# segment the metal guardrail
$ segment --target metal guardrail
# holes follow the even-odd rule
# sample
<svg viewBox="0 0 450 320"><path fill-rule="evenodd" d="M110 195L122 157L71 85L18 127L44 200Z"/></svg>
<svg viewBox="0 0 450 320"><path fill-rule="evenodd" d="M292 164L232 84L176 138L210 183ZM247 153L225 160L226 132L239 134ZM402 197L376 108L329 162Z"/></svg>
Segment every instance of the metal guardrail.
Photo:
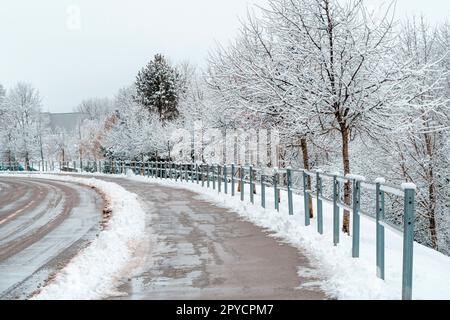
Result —
<svg viewBox="0 0 450 320"><path fill-rule="evenodd" d="M377 276L385 280L385 227L403 232L402 299L412 299L413 255L414 222L415 208L415 187L411 184L405 184L400 188L387 184L384 179L378 178L374 182L366 181L363 176L351 175L344 176L339 174L319 171L310 171L302 169L255 168L251 166L221 165L151 161L144 162L134 161L88 161L54 162L44 161L30 164L30 170L37 171L59 171L97 172L111 174L124 174L128 168L136 173L150 177L164 179L179 180L199 184L215 190L236 196L236 184L240 193L240 200L245 201L245 186L248 185L250 201L255 204L255 188L258 181L261 189L260 198L260 205L266 209L266 188L272 188L274 195L274 209L280 211L280 190L285 190L287 194L287 204L289 215L294 215L293 194L303 194L305 219L304 226L310 226L309 197L315 198L317 211L317 232L323 235L323 201L333 204L333 243L336 247L339 243L340 225L340 209L346 210L351 213L352 229L352 257L358 258L360 251L360 215L366 215L376 220L376 264ZM403 211L404 216L402 229L389 223L385 218L385 199L386 193L404 198ZM375 217L361 210L361 188L375 193ZM351 203L346 203L341 199L343 194L341 190L345 183L351 183ZM324 180L331 181L332 191L332 199L323 195ZM302 183L297 187L292 178L293 174L300 175Z"/></svg>

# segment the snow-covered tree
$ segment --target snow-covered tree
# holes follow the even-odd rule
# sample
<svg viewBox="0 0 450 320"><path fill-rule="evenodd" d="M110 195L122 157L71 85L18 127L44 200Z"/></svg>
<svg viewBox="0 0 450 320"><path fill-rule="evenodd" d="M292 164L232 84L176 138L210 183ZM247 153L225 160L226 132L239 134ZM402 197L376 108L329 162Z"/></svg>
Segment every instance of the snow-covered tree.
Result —
<svg viewBox="0 0 450 320"><path fill-rule="evenodd" d="M136 90L135 100L150 112L158 115L161 121L171 120L176 119L179 113L178 106L180 90L182 90L179 72L173 67L169 63L163 55L157 54L137 75L135 84Z"/></svg>
<svg viewBox="0 0 450 320"><path fill-rule="evenodd" d="M114 105L112 101L108 98L90 98L82 101L75 109L78 112L82 113L86 119L91 120L103 121L106 117L112 113Z"/></svg>
<svg viewBox="0 0 450 320"><path fill-rule="evenodd" d="M7 101L6 91L0 83L0 152L1 162L5 161L10 168L14 160L16 147L15 138L15 130L13 118L13 115L11 111L10 106Z"/></svg>
<svg viewBox="0 0 450 320"><path fill-rule="evenodd" d="M18 156L24 159L26 169L30 169L30 161L31 157L39 153L39 128L41 101L38 90L33 87L29 84L20 82L9 91L7 101L14 125L13 135L15 135L15 140Z"/></svg>
<svg viewBox="0 0 450 320"><path fill-rule="evenodd" d="M120 159L137 159L141 160L149 158L159 158L169 156L171 146L170 141L170 132L176 127L175 122L165 122L161 121L158 114L150 113L142 106L135 103L133 99L135 88L132 87L120 90L116 97L115 112L111 117L107 126L103 143L107 156L111 158Z"/></svg>
<svg viewBox="0 0 450 320"><path fill-rule="evenodd" d="M418 211L416 237L419 241L426 244L435 249L441 249L445 242L449 241L449 227L448 229L450 194L450 155L447 148L450 137L450 72L447 63L443 63L450 54L447 44L443 41L446 37L443 29L434 28L429 25L424 18L419 19L413 18L406 21L400 33L400 57L404 62L405 68L403 72L409 74L408 80L403 83L404 88L403 99L399 100L397 108L400 112L397 122L397 126L389 146L396 156L396 163L394 167L394 176L401 181L414 182L418 187L417 197Z"/></svg>

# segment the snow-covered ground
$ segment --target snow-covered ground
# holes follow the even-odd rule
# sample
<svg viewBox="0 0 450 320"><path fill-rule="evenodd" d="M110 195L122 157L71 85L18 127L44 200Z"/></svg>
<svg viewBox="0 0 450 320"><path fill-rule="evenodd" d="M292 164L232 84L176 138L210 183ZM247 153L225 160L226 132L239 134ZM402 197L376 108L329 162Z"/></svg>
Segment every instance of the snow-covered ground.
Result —
<svg viewBox="0 0 450 320"><path fill-rule="evenodd" d="M402 234L389 229L385 229L385 281L376 277L375 246L376 226L373 220L365 216L361 216L360 258L351 258L351 237L347 236L341 232L339 246L333 246L332 225L332 205L324 202L324 235L318 235L317 230L316 219L312 219L310 226L304 227L303 197L299 195L294 195L294 216L288 216L287 200L287 194L282 191L281 196L280 212L274 211L274 200L272 188L266 188L266 210L260 206L260 194L255 195L255 205L249 201L249 188L246 184L246 201L242 202L238 193L233 197L229 194L220 193L216 190L206 188L191 182L179 182L136 176L128 176L129 179L151 182L173 187L188 189L200 194L200 197L222 207L229 208L255 224L273 231L274 235L283 239L292 245L307 249L319 269L326 279L320 284L323 290L339 299L401 299L402 259ZM414 260L413 299L450 299L450 257L414 242Z"/></svg>
<svg viewBox="0 0 450 320"><path fill-rule="evenodd" d="M133 250L139 243L144 236L145 222L145 213L135 194L129 192L117 184L103 181L92 178L82 178L58 175L51 175L31 174L31 178L39 178L73 182L95 187L105 194L113 213L105 229L99 233L98 237L92 241L90 245L84 249L65 266L52 282L41 291L34 299L97 299L114 294L115 277L126 267L132 257ZM23 177L24 173L19 175Z"/></svg>
<svg viewBox="0 0 450 320"><path fill-rule="evenodd" d="M310 254L315 266L322 274L324 279L320 285L327 293L339 299L401 299L402 259L402 234L386 228L385 235L385 271L385 281L376 278L375 253L375 222L371 219L362 215L361 223L360 258L351 258L351 238L341 233L339 246L333 246L332 229L332 206L324 202L324 235L317 234L316 220L312 218L310 226L304 227L303 196L294 195L294 215L289 217L287 206L287 194L282 191L281 196L280 213L273 209L274 205L273 191L270 187L266 189L266 210L260 206L260 194L255 195L255 204L250 204L247 184L244 203L237 192L235 197L231 197L229 183L229 194L218 193L217 189L203 187L194 183L151 178L129 175L104 175L110 177L125 178L141 182L156 183L171 187L188 189L197 193L202 198L222 207L228 208L255 224L274 232L274 236L279 237L294 246L305 249ZM113 214L108 226L95 241L68 264L50 285L44 288L37 299L91 299L100 298L111 293L115 277L131 258L131 253L138 242L144 235L145 215L136 196L118 185L92 178L87 179L91 174L81 174L80 178L58 175L44 175L35 174L31 176L66 181L71 181L97 187L109 198ZM414 242L414 264L413 299L450 299L450 257Z"/></svg>

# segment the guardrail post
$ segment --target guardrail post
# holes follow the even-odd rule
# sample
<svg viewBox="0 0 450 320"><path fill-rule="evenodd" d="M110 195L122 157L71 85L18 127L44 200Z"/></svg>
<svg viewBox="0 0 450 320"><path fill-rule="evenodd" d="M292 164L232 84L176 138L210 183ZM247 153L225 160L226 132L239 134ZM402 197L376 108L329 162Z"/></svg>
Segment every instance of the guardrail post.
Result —
<svg viewBox="0 0 450 320"><path fill-rule="evenodd" d="M228 190L227 173L227 166L228 165L224 164L223 168L223 172L224 188L224 193L227 194L228 194Z"/></svg>
<svg viewBox="0 0 450 320"><path fill-rule="evenodd" d="M158 162L154 161L152 163L152 178L157 178L157 163ZM131 161L130 163L130 170L131 168Z"/></svg>
<svg viewBox="0 0 450 320"><path fill-rule="evenodd" d="M384 191L381 190L381 183L385 183L385 180L379 177L376 181L376 255L377 277L378 277L384 280L385 278L385 243L385 232L383 224L385 216L384 199Z"/></svg>
<svg viewBox="0 0 450 320"><path fill-rule="evenodd" d="M212 165L212 176L213 186L213 190L217 189L216 188L216 168L215 170L214 165Z"/></svg>
<svg viewBox="0 0 450 320"><path fill-rule="evenodd" d="M261 170L261 206L264 208L266 208L265 199L265 191L264 176Z"/></svg>
<svg viewBox="0 0 450 320"><path fill-rule="evenodd" d="M167 161L165 164L166 169L165 170L165 176L166 180L169 180L170 178L170 161Z"/></svg>
<svg viewBox="0 0 450 320"><path fill-rule="evenodd" d="M403 243L403 263L402 286L402 299L407 300L411 300L412 298L413 264L413 255L414 233L414 226L415 204L415 186L407 184L402 186L404 190L404 220Z"/></svg>
<svg viewBox="0 0 450 320"><path fill-rule="evenodd" d="M201 167L201 177L202 187L204 187L205 176L204 173L204 164L202 164Z"/></svg>
<svg viewBox="0 0 450 320"><path fill-rule="evenodd" d="M198 163L195 164L196 176L196 183L199 184L199 176Z"/></svg>
<svg viewBox="0 0 450 320"><path fill-rule="evenodd" d="M171 169L171 165L169 161L165 161L167 162L164 162L164 169L165 167L164 172L165 172L164 174L164 178L167 179L165 180L170 179Z"/></svg>
<svg viewBox="0 0 450 320"><path fill-rule="evenodd" d="M320 172L318 170L316 173L316 186L317 206L317 229L319 234L323 234L323 217L322 198L321 200L322 192L322 180L320 176Z"/></svg>
<svg viewBox="0 0 450 320"><path fill-rule="evenodd" d="M352 247L352 257L356 258L359 257L359 253L360 231L360 181L355 179L353 181L353 224Z"/></svg>
<svg viewBox="0 0 450 320"><path fill-rule="evenodd" d="M292 181L291 174L291 170L292 169L288 168L286 170L286 181L287 185L288 201L288 207L289 215L293 215L293 202L291 185Z"/></svg>
<svg viewBox="0 0 450 320"><path fill-rule="evenodd" d="M218 186L218 192L221 193L222 191L222 167L218 165L217 170Z"/></svg>
<svg viewBox="0 0 450 320"><path fill-rule="evenodd" d="M338 201L339 201L340 193L339 183L337 180L337 176L334 176L333 179L333 242L335 247L339 242L339 227L340 221Z"/></svg>
<svg viewBox="0 0 450 320"><path fill-rule="evenodd" d="M309 202L309 196L307 188L308 185L307 182L308 177L306 172L304 170L303 172L303 192L304 202L305 222L305 226L309 226L310 225L310 221Z"/></svg>
<svg viewBox="0 0 450 320"><path fill-rule="evenodd" d="M251 165L249 168L249 175L250 191L250 200L253 205L254 203L254 194L253 177L253 169Z"/></svg>
<svg viewBox="0 0 450 320"><path fill-rule="evenodd" d="M274 193L274 200L275 204L274 205L276 210L279 211L279 200L278 185L277 187L278 181L278 174L275 170L273 177Z"/></svg>
<svg viewBox="0 0 450 320"><path fill-rule="evenodd" d="M235 196L235 178L234 176L235 172L235 168L234 164L231 164L231 195L234 196Z"/></svg>
<svg viewBox="0 0 450 320"><path fill-rule="evenodd" d="M244 178L244 169L241 165L240 167L240 191L241 201L244 201L245 194L244 185L245 187Z"/></svg>
<svg viewBox="0 0 450 320"><path fill-rule="evenodd" d="M161 177L160 175L161 180L166 178L167 176L167 162L163 161L160 162L161 172Z"/></svg>

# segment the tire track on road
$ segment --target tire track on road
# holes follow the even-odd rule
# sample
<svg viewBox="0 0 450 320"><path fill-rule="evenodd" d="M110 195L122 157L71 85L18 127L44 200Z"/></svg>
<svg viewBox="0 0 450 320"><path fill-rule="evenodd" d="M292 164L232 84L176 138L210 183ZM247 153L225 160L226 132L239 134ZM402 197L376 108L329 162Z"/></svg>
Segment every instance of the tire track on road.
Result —
<svg viewBox="0 0 450 320"><path fill-rule="evenodd" d="M48 280L50 276L56 272L93 239L99 232L104 199L92 188L73 183L27 177L0 177L1 189L1 197L0 207L5 204L9 206L9 210L4 210L3 218L10 217L7 221L0 225L0 233L3 237L0 242L0 299L24 299L28 297ZM21 196L13 196L15 187L21 190ZM5 230L9 231L5 237ZM5 195L11 196L7 199Z"/></svg>

